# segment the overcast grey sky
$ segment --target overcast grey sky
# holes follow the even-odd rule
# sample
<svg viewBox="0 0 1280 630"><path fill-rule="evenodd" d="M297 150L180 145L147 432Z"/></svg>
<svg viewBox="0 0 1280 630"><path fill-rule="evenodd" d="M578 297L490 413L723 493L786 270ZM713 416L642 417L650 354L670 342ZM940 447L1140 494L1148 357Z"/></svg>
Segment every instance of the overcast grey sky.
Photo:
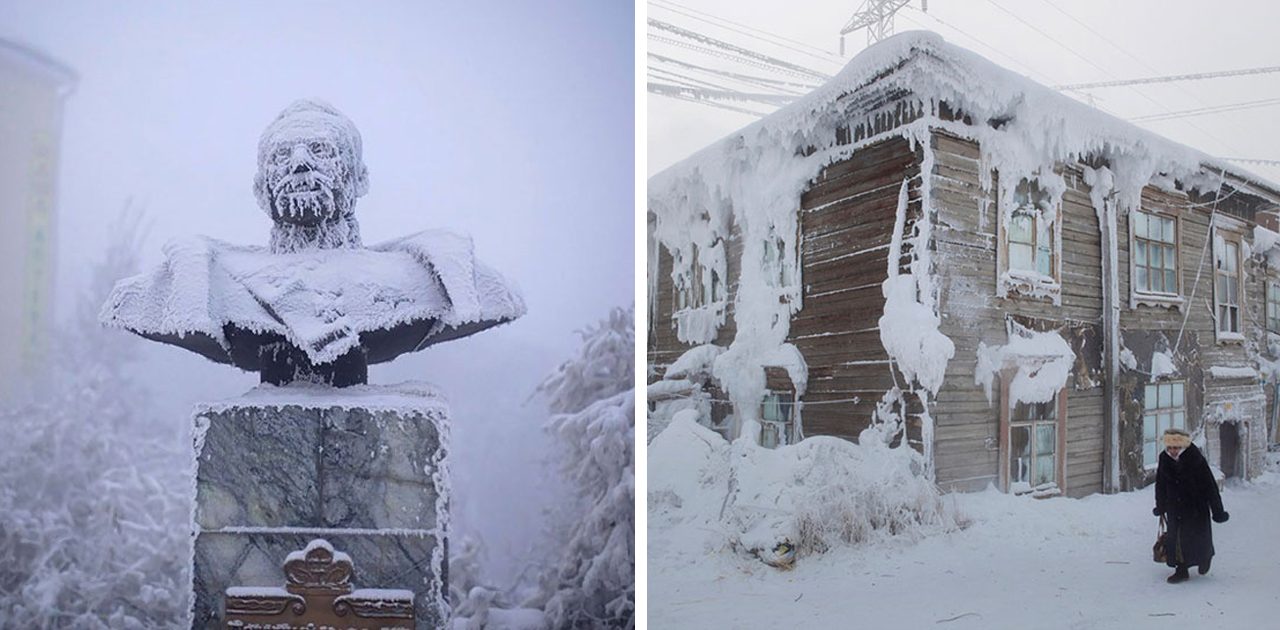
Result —
<svg viewBox="0 0 1280 630"><path fill-rule="evenodd" d="M488 533L506 568L519 566L519 547L533 539L547 495L534 470L550 445L541 433L542 406L524 404L539 381L578 346L575 330L634 300L634 23L631 3L588 0L557 2L127 2L8 0L0 3L0 36L36 48L76 70L81 80L67 102L59 185L59 294L64 308L105 246L107 226L130 196L145 209L153 226L142 256L148 265L161 261L161 244L180 235L203 234L238 243L266 244L270 223L250 193L259 135L279 111L295 99L318 96L351 117L362 133L372 187L356 208L366 244L372 244L429 228L447 228L473 235L478 256L521 286L530 311L518 322L371 369L371 381L427 380L441 385L452 399L455 421L453 454L458 521ZM254 384L255 378L178 350L156 348L143 377L159 387L162 408L181 426L192 400L236 395Z"/></svg>
<svg viewBox="0 0 1280 630"><path fill-rule="evenodd" d="M940 33L947 40L1045 84L1054 85L1217 71L1280 65L1280 46L1275 35L1275 25L1280 23L1280 4L1267 0L1225 0L1211 3L1187 0L929 0L926 14L920 10L922 0L913 0L896 18L896 31L927 29ZM837 53L840 30L863 0L800 0L796 2L746 2L730 0L674 0L648 3L649 16L831 73L842 66L794 51L772 48L755 38L706 23L699 11L747 27L752 27ZM1280 97L1280 73L1091 91L1100 107L1123 118ZM1280 104L1222 114L1143 123L1146 128L1214 155L1280 160L1275 120ZM648 172L654 173L752 121L755 117L649 94L648 100ZM845 37L849 58L866 46L865 33L858 32ZM1242 165L1272 181L1280 181L1280 167ZM650 52L673 50L649 40Z"/></svg>

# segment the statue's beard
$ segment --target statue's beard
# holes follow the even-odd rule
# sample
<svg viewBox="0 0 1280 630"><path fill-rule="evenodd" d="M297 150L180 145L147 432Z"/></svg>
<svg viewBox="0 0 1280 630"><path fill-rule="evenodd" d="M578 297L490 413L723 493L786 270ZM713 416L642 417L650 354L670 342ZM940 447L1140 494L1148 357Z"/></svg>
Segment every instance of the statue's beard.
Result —
<svg viewBox="0 0 1280 630"><path fill-rule="evenodd" d="M278 222L311 227L336 221L343 213L343 196L335 185L334 178L317 171L310 171L304 173L284 175L271 185L271 193L274 219Z"/></svg>

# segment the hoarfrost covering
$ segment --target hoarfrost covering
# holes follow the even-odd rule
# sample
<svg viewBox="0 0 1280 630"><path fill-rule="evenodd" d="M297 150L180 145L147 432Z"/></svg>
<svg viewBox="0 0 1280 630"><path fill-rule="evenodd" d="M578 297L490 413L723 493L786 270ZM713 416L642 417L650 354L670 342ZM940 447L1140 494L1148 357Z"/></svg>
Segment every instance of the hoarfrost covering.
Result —
<svg viewBox="0 0 1280 630"><path fill-rule="evenodd" d="M977 353L977 365L975 369L975 383L983 386L988 401L992 403L992 387L994 379L1005 369L1017 369L1009 387L1010 405L1018 402L1037 403L1049 402L1067 383L1076 357L1070 346L1056 331L1036 332L1015 327L1011 332L1009 342L1002 346L988 346L980 341Z"/></svg>
<svg viewBox="0 0 1280 630"><path fill-rule="evenodd" d="M1274 268L1280 268L1280 246L1280 233L1271 230L1261 226L1255 226L1253 233L1253 241L1251 247L1253 255L1264 256L1268 265Z"/></svg>
<svg viewBox="0 0 1280 630"><path fill-rule="evenodd" d="M1106 212L1101 197L1094 204L1114 235L1118 215L1139 205L1142 188L1151 182L1168 188L1175 179L1192 189L1217 190L1222 170L1270 187L1274 186L1235 167L1120 120L998 66L931 33L911 32L896 35L858 54L835 78L783 109L658 174L649 181L649 206L656 218L653 237L670 251L679 252L729 237L730 219L739 230L743 247L741 276L735 303L737 333L728 351L717 359L716 372L740 412L753 422L763 390L763 356L776 350L786 339L790 315L801 307L795 260L799 198L808 183L826 166L890 137L905 137L921 155L923 209L913 239L929 244L933 208L928 188L933 162L929 136L935 129L978 141L984 189L991 189L990 171L1000 172L1000 197L1007 198L1022 179L1035 182L1050 198L1043 210L1053 220L1064 183L1057 165L1096 159L1105 160ZM843 98L862 89L888 95L903 94L907 107L921 118L855 144L836 145L838 128L871 121L884 110L867 109L862 103L881 99ZM912 271L916 285L912 292L908 280L890 278L884 293L894 308L909 307L911 292L919 305L936 311L929 247L916 247ZM927 349L934 360L948 353L940 338L917 347L905 346L897 333L889 333L886 349L930 391L938 381L935 361L913 364L916 349ZM974 123L943 119L938 115L944 102ZM781 255L769 258L766 244L779 242ZM672 278L691 273L678 258Z"/></svg>
<svg viewBox="0 0 1280 630"><path fill-rule="evenodd" d="M564 516L569 519L549 543L560 552L558 561L541 577L541 595L524 605L543 608L550 628L607 627L634 627L635 610L635 551L634 542L635 468L634 309L614 308L606 319L581 331L583 345L538 387L548 398L549 408L554 414L544 426L560 447L553 455L574 494L566 499Z"/></svg>
<svg viewBox="0 0 1280 630"><path fill-rule="evenodd" d="M1151 376L1153 380L1167 375L1176 375L1177 371L1171 355L1167 352L1154 352L1151 359Z"/></svg>
<svg viewBox="0 0 1280 630"><path fill-rule="evenodd" d="M1258 375L1258 371L1250 367L1235 367L1211 366L1209 370L1213 378L1218 379L1257 379Z"/></svg>
<svg viewBox="0 0 1280 630"><path fill-rule="evenodd" d="M709 372L716 357L723 352L724 348L710 344L704 344L690 349L684 353L668 367L664 375L664 379L686 378L697 374Z"/></svg>
<svg viewBox="0 0 1280 630"><path fill-rule="evenodd" d="M439 440L439 447L429 462L424 465L424 473L430 475L437 491L435 504L429 508L420 505L418 509L434 509L434 530L387 529L383 532L398 534L431 535L439 543L450 535L451 515L448 508L452 486L447 457L450 447L449 409L446 401L437 388L425 383L407 382L388 386L359 385L338 389L319 384L300 381L281 386L261 384L240 396L216 402L197 404L193 413L197 423L190 470L194 471L203 450L204 435L208 428L206 415L243 407L262 408L299 407L309 409L358 409L393 412L403 417L416 417L433 423ZM432 583L428 590L436 600L430 606L447 614L450 606L443 582L445 571L445 544L435 544L431 559ZM278 527L264 528L223 528L219 531L233 531L270 533L341 534L342 530ZM337 557L345 557L344 552L334 551L324 539L315 539L304 550L291 552L286 560L305 557L305 553L316 547L325 547ZM197 528L192 502L191 525ZM192 485L196 480L193 472L190 478Z"/></svg>
<svg viewBox="0 0 1280 630"><path fill-rule="evenodd" d="M780 542L795 549L802 556L842 544L858 544L900 536L919 538L930 532L953 530L961 523L955 511L944 504L935 486L920 474L924 458L909 447L888 448L878 439L868 439L861 445L823 435L775 449L766 449L741 439L731 444L689 415L682 413L651 444L649 450L649 506L651 527L676 528L699 532L707 547L718 547L727 539L733 547L771 562L777 560Z"/></svg>
<svg viewBox="0 0 1280 630"><path fill-rule="evenodd" d="M432 344L432 338L462 327L487 327L516 319L526 311L522 296L507 280L475 259L470 238L437 229L365 249L312 250L276 255L261 247L234 245L206 237L181 238L165 246L166 261L150 272L121 280L102 309L101 322L149 337L159 337L223 363L232 363L225 327L229 324L254 333L281 335L317 365L330 362L368 340L360 335L423 322L433 322L416 349ZM370 347L371 363L390 360L378 347Z"/></svg>

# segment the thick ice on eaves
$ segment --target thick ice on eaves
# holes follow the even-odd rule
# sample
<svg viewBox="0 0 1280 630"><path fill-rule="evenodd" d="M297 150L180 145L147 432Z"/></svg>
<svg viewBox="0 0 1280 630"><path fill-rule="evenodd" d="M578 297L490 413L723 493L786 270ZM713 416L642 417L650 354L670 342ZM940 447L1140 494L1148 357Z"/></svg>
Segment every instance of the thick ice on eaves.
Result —
<svg viewBox="0 0 1280 630"><path fill-rule="evenodd" d="M199 332L228 349L223 327L228 324L256 333L277 333L305 352L313 363L329 363L360 343L360 333L387 329L421 320L433 320L437 331L479 322L505 322L519 317L526 311L523 299L514 285L475 259L471 238L436 229L366 249L312 250L287 254L271 254L263 247L234 245L206 237L191 237L170 242L164 249L166 261L152 271L119 281L99 317L104 323L145 335L185 337Z"/></svg>
<svg viewBox="0 0 1280 630"><path fill-rule="evenodd" d="M904 91L932 105L924 114L938 124L936 105L942 101L970 116L976 128L1019 138L1019 155L1007 155L1005 160L1024 158L1043 163L1068 162L1091 156L1114 158L1131 155L1150 167L1149 172L1130 174L1145 186L1155 174L1193 178L1203 163L1273 189L1277 185L1233 165L1129 123L993 63L930 32L910 31L892 37L859 53L830 81L779 111L733 134L654 176L650 181L650 198L678 206L677 198L692 196L686 185L696 173L720 173L725 162L746 161L760 149L760 139L789 139L788 153L811 146L818 150L816 157L835 146L834 126L870 112L842 109L841 98L874 83L881 92ZM988 120L1004 121L998 130L986 126ZM714 187L716 178L707 178Z"/></svg>

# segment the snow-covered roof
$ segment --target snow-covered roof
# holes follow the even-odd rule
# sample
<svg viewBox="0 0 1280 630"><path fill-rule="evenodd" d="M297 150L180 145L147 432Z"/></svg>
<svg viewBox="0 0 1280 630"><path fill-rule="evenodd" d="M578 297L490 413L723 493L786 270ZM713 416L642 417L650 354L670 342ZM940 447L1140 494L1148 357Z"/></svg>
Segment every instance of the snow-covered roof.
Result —
<svg viewBox="0 0 1280 630"><path fill-rule="evenodd" d="M1193 176L1207 166L1277 196L1280 186L1235 165L1173 141L1080 102L996 64L975 53L949 43L935 32L911 31L894 36L859 53L830 81L779 111L736 132L653 176L649 183L651 201L682 192L681 180L697 170L709 182L725 169L724 163L742 163L763 140L788 143L791 150L799 152L811 147L821 152L835 144L835 128L850 122L860 122L884 102L884 98L859 98L874 94L886 97L908 93L932 106L935 117L939 102L963 113L976 126L986 127L988 121L1000 121L999 131L1021 140L996 149L1064 162L1089 157L1136 157L1151 168L1145 173L1134 173L1134 177L1164 173L1174 177Z"/></svg>
<svg viewBox="0 0 1280 630"><path fill-rule="evenodd" d="M124 328L151 339L183 347L221 363L230 363L247 370L258 370L257 346L282 338L303 351L314 364L330 363L357 346L364 347L369 365L384 362L435 343L465 336L517 318L526 311L522 296L502 276L475 259L471 238L440 230L428 231L368 248L315 250L275 255L263 247L234 245L206 237L183 238L165 246L166 261L152 271L119 281L99 317L107 325Z"/></svg>

